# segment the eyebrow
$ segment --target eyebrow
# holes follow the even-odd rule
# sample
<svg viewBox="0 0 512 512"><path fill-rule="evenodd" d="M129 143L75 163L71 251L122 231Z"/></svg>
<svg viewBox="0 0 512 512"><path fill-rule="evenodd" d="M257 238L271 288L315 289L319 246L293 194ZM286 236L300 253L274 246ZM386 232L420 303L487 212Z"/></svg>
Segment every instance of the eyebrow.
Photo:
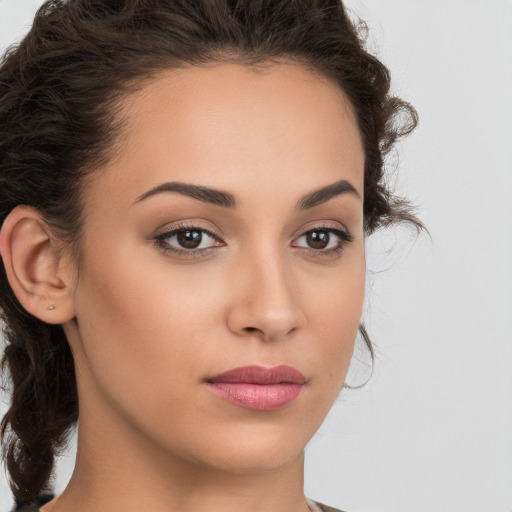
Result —
<svg viewBox="0 0 512 512"><path fill-rule="evenodd" d="M172 192L204 202L228 208L237 208L237 202L235 198L231 193L208 187L180 182L167 182L159 185L142 194L134 203L140 202L148 198L159 194ZM297 203L296 209L302 210L306 210L324 203L337 196L347 194L360 198L360 195L352 184L345 180L341 180L304 195Z"/></svg>

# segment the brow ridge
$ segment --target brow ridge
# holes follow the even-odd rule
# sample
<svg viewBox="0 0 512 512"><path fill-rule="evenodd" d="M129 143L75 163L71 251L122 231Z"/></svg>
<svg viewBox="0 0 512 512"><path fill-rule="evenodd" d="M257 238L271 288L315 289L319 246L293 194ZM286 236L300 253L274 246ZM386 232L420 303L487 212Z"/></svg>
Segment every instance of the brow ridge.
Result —
<svg viewBox="0 0 512 512"><path fill-rule="evenodd" d="M180 182L167 182L159 185L142 194L136 201L136 203L158 194L163 193L173 192L205 202L224 207L231 208L237 208L237 202L234 196L228 192L204 186ZM303 210L309 209L324 203L337 196L345 194L349 194L360 198L360 195L352 184L346 180L341 180L306 194L297 202L296 209Z"/></svg>
<svg viewBox="0 0 512 512"><path fill-rule="evenodd" d="M191 184L180 182L167 182L159 185L146 192L139 197L136 202L140 202L152 196L162 193L169 192L173 192L205 202L229 208L236 208L236 201L233 195L227 192L222 191L199 185Z"/></svg>
<svg viewBox="0 0 512 512"><path fill-rule="evenodd" d="M297 204L297 208L301 210L309 209L324 203L333 198L340 195L347 194L353 195L360 199L359 193L351 183L346 180L340 180L334 183L307 194L300 199Z"/></svg>

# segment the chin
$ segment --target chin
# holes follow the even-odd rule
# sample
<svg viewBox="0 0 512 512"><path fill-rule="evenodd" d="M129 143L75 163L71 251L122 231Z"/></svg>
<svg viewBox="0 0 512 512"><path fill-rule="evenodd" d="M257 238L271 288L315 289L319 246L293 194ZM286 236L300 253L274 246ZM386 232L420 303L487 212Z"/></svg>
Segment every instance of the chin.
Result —
<svg viewBox="0 0 512 512"><path fill-rule="evenodd" d="M278 446L273 446L271 450L260 446L258 448L257 443L251 447L244 446L238 449L231 448L223 453L211 453L209 457L203 459L202 463L210 468L219 471L242 475L272 472L276 472L303 458L303 453L304 447Z"/></svg>
<svg viewBox="0 0 512 512"><path fill-rule="evenodd" d="M310 435L309 429L301 430L292 425L267 425L256 428L237 425L219 432L213 429L206 438L196 439L194 443L189 444L188 459L209 468L231 473L244 474L270 472L279 470L302 458L305 447L314 433L314 430Z"/></svg>
<svg viewBox="0 0 512 512"><path fill-rule="evenodd" d="M314 433L314 426L295 421L276 421L275 417L267 416L266 421L255 421L221 422L210 421L209 426L202 423L194 428L174 428L170 425L163 430L161 422L156 430L148 426L145 438L151 440L151 449L165 466L173 460L185 469L187 466L197 474L202 470L208 471L212 470L235 474L251 474L277 471L302 458L304 449Z"/></svg>

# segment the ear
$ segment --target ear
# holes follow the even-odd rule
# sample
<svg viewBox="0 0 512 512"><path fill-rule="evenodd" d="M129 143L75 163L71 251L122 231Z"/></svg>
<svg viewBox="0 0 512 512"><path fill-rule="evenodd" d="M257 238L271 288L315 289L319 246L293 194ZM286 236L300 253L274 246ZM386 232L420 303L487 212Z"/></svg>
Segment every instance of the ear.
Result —
<svg viewBox="0 0 512 512"><path fill-rule="evenodd" d="M65 250L65 244L56 238L39 211L34 208L22 205L13 209L2 225L0 233L0 250L9 283L18 300L27 311L44 322L52 324L60 324L71 320L75 315L72 291L74 275L70 249Z"/></svg>

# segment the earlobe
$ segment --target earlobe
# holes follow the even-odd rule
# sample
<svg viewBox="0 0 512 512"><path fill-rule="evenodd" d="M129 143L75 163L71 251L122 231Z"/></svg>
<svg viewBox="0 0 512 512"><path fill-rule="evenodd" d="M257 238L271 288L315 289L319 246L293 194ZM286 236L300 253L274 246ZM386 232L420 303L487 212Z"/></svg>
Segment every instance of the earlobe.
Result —
<svg viewBox="0 0 512 512"><path fill-rule="evenodd" d="M68 251L62 251L62 243L56 239L38 210L27 206L17 206L4 221L0 234L0 251L10 285L19 302L30 313L46 323L59 324L66 322L74 317L74 305L71 291L72 279L70 261L65 261Z"/></svg>

